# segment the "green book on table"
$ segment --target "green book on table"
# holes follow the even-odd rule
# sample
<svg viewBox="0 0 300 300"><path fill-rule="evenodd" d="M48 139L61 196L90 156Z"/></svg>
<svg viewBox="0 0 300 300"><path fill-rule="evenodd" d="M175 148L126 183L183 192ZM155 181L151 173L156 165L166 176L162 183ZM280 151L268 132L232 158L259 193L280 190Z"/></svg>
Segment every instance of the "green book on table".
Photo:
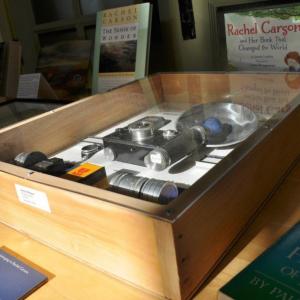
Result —
<svg viewBox="0 0 300 300"><path fill-rule="evenodd" d="M98 12L97 17L95 39L93 69L93 76L92 89L94 94L107 91L135 80L140 79L146 76L148 72L148 66L152 13L152 5L148 3L139 4L105 10Z"/></svg>
<svg viewBox="0 0 300 300"><path fill-rule="evenodd" d="M240 300L267 300L271 299L288 300L300 300L300 221L273 245L230 281L220 290L218 300L227 300L231 299Z"/></svg>

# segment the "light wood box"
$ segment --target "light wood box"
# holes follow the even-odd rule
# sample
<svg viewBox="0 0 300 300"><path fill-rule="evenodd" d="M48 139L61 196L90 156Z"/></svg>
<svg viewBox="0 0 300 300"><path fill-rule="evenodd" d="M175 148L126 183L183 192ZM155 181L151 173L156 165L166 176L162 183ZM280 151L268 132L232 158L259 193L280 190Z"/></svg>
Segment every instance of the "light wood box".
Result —
<svg viewBox="0 0 300 300"><path fill-rule="evenodd" d="M271 194L299 154L300 140L295 132L300 125L298 90L290 85L286 74L243 74L200 73L196 74L159 74L104 94L95 95L22 122L0 131L0 221L82 262L158 296L173 299L186 299L191 297L204 281L218 262L230 248ZM262 114L278 112L252 135L182 195L168 205L160 205L50 176L15 166L9 163L20 152L38 150L50 155L58 152L88 136L144 111L156 104L167 103L204 103L214 101L224 101L224 99L243 104ZM15 183L46 193L52 213L21 203L17 198Z"/></svg>

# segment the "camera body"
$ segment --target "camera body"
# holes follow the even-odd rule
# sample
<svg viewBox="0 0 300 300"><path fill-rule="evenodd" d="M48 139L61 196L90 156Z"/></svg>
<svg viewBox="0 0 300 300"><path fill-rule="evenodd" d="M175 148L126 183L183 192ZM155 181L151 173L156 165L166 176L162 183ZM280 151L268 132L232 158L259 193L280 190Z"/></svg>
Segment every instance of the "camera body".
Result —
<svg viewBox="0 0 300 300"><path fill-rule="evenodd" d="M114 133L108 135L103 138L104 152L107 159L128 163L141 166L145 166L151 169L162 170L179 160L192 151L195 147L195 143L191 142L193 139L193 133L189 130L184 131L166 130L162 130L160 129L172 121L159 116L147 116L132 123L125 127L116 129Z"/></svg>

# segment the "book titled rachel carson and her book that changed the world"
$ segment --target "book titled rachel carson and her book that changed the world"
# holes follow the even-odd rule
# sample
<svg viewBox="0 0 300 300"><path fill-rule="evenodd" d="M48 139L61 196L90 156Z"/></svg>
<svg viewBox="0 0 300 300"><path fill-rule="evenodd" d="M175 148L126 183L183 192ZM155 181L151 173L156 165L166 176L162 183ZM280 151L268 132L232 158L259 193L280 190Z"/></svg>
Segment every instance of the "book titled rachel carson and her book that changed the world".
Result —
<svg viewBox="0 0 300 300"><path fill-rule="evenodd" d="M228 66L230 70L240 71L247 70L255 71L300 72L300 53L299 49L300 27L300 7L299 3L288 3L292 1L269 1L271 6L274 2L274 7L269 7L263 8L259 7L251 10L237 11L224 14L227 50Z"/></svg>
<svg viewBox="0 0 300 300"><path fill-rule="evenodd" d="M274 244L268 249L221 289L219 295L218 300L227 300L231 299L240 300L300 300L300 221Z"/></svg>
<svg viewBox="0 0 300 300"><path fill-rule="evenodd" d="M0 251L0 300L17 300L24 299L31 294L38 288L47 282L48 278L43 274L22 261L10 253L7 249L1 248Z"/></svg>
<svg viewBox="0 0 300 300"><path fill-rule="evenodd" d="M150 3L144 3L100 11L97 15L93 71L93 93L104 92L137 79L144 78L148 71L149 48L151 29L152 7Z"/></svg>

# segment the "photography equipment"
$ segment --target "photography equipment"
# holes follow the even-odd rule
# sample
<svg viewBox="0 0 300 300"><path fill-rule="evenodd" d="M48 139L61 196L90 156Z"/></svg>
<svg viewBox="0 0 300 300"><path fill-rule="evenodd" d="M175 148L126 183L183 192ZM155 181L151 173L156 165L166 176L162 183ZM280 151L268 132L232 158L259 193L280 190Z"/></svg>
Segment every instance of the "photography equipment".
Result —
<svg viewBox="0 0 300 300"><path fill-rule="evenodd" d="M212 103L196 105L187 110L178 118L176 126L178 131L188 130L200 126L205 127L207 131L206 140L206 147L225 147L237 144L244 140L256 130L258 125L258 122L256 114L246 107L238 104L222 102L215 102L217 103Z"/></svg>
<svg viewBox="0 0 300 300"><path fill-rule="evenodd" d="M197 145L194 141L194 137L193 130L186 130L181 132L174 130L161 130L159 129L172 121L170 121L162 117L154 116L148 116L132 123L125 127L116 129L114 133L108 135L103 138L104 150L104 154L107 160L115 160L127 163L147 167L159 171L165 169L173 163L179 160L194 149Z"/></svg>
<svg viewBox="0 0 300 300"><path fill-rule="evenodd" d="M14 159L14 164L22 167L29 168L30 168L35 164L43 160L47 160L47 156L43 153L38 151L34 151L29 153L25 152L19 153Z"/></svg>
<svg viewBox="0 0 300 300"><path fill-rule="evenodd" d="M64 160L59 158L55 158L48 159L46 155L43 153L38 151L34 151L32 152L28 152L30 153L23 152L17 155L14 159L14 164L25 168L44 173L51 175L60 175L65 173L67 169L74 165L73 164L64 162Z"/></svg>
<svg viewBox="0 0 300 300"><path fill-rule="evenodd" d="M55 175L57 176L65 173L67 168L67 167L63 159L57 158L54 157L54 158L42 160L43 161L38 162L31 167L33 170L51 175Z"/></svg>
<svg viewBox="0 0 300 300"><path fill-rule="evenodd" d="M154 179L150 179L145 177L137 176L133 173L126 171L119 171L110 176L109 183L113 191L119 192L133 197L137 197L148 201L155 202L161 204L167 204L174 199L178 197L178 189L175 183Z"/></svg>
<svg viewBox="0 0 300 300"><path fill-rule="evenodd" d="M99 145L100 144L89 144L91 145L87 145L81 148L81 155L82 161L88 159L98 152L104 148Z"/></svg>
<svg viewBox="0 0 300 300"><path fill-rule="evenodd" d="M158 116L151 116L145 117L130 124L126 127L116 129L114 133L108 135L103 138L104 150L104 155L106 159L110 161L115 160L127 163L146 167L157 171L161 171L167 168L187 155L188 155L209 142L220 143L224 142L232 130L232 125L221 122L219 116L215 117L212 110L208 118L203 118L207 115L194 115L198 113L197 106L194 111L188 111L181 115L177 124L177 130L170 129L162 130L164 126L172 121Z"/></svg>
<svg viewBox="0 0 300 300"><path fill-rule="evenodd" d="M97 165L85 162L79 165L77 165L73 168L67 171L67 173L66 173L61 176L62 178L81 183L88 185L92 185L101 188L105 189L109 186L105 168L104 166Z"/></svg>

